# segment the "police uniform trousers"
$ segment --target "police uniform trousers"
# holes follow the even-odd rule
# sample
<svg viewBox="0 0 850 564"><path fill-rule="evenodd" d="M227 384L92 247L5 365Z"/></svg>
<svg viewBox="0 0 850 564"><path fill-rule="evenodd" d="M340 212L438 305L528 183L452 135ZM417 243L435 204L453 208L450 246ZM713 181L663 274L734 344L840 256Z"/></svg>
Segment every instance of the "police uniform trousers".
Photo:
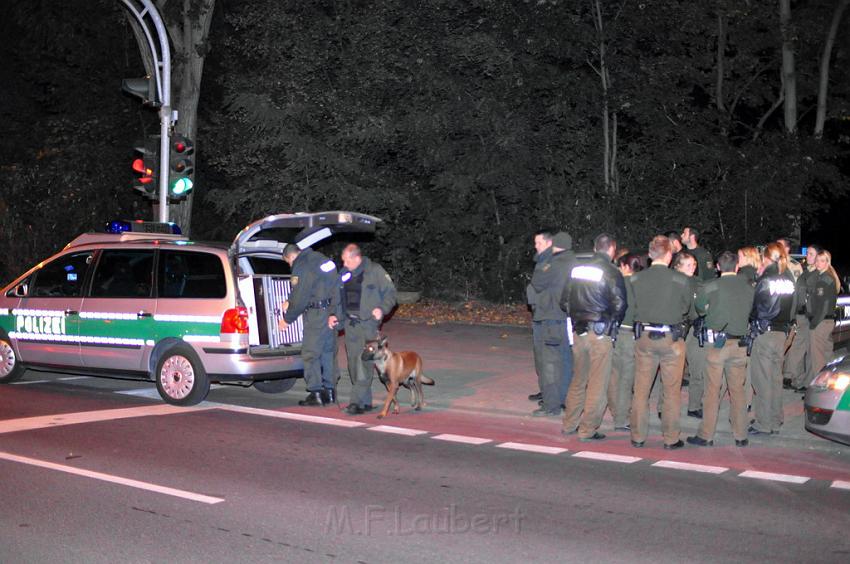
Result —
<svg viewBox="0 0 850 564"><path fill-rule="evenodd" d="M750 359L752 384L755 394L753 400L753 408L755 412L755 421L753 425L757 430L768 433L772 431L778 432L782 423L782 392L783 388L782 379L782 362L786 337L784 331L769 331L757 336L753 345Z"/></svg>
<svg viewBox="0 0 850 564"><path fill-rule="evenodd" d="M335 389L336 379L336 331L328 328L329 310L323 309L309 308L303 312L304 334L302 344L302 358L304 366L304 376L307 392L318 392L324 389Z"/></svg>
<svg viewBox="0 0 850 564"><path fill-rule="evenodd" d="M633 327L621 326L619 331L618 338L614 345L612 360L611 378L608 388L608 407L612 414L615 429L625 427L629 422L629 415L631 406L634 381L634 357L635 345Z"/></svg>
<svg viewBox="0 0 850 564"><path fill-rule="evenodd" d="M686 359L688 367L689 376L688 395L688 411L696 411L703 407L703 398L707 348L699 346L698 338L690 331L685 341L686 345Z"/></svg>
<svg viewBox="0 0 850 564"><path fill-rule="evenodd" d="M374 362L364 362L361 357L366 341L378 338L379 322L372 318L356 323L346 319L344 326L345 330L344 339L348 366L348 370L352 385L352 389L349 403L358 405L362 407L372 405L372 384L374 369Z"/></svg>
<svg viewBox="0 0 850 564"><path fill-rule="evenodd" d="M566 342L565 320L542 320L532 322L533 348L536 373L537 371L539 389L542 395L544 410L552 414L560 414L561 408L560 389L564 374L563 364L564 354L563 347L570 345Z"/></svg>
<svg viewBox="0 0 850 564"><path fill-rule="evenodd" d="M722 348L718 348L711 344L706 344L705 351L706 362L704 395L702 400L703 416L697 432L698 436L709 441L714 439L721 398L721 387L724 381L724 376L730 399L730 413L733 435L736 440L747 439L747 424L746 372L747 362L746 347L740 347L738 339L728 339Z"/></svg>
<svg viewBox="0 0 850 564"><path fill-rule="evenodd" d="M574 374L567 394L563 425L563 429L569 432L577 429L579 438L586 438L595 434L601 424L607 402L607 391L611 374L613 345L611 338L606 335L598 336L592 330L581 335L573 333L573 360Z"/></svg>
<svg viewBox="0 0 850 564"><path fill-rule="evenodd" d="M810 380L808 378L810 370L811 359L809 355L810 341L810 330L808 318L804 315L796 315L795 335L790 347L785 354L783 373L783 378L791 380L791 385L796 388L798 387L807 386Z"/></svg>
<svg viewBox="0 0 850 564"><path fill-rule="evenodd" d="M648 434L649 414L649 397L656 371L661 379L663 403L662 414L662 433L665 444L673 444L679 441L680 429L680 392L685 356L685 342L681 339L674 342L669 332L659 339L651 339L648 331L644 331L635 344L635 374L634 393L630 416L631 426L631 440L637 442L644 442Z"/></svg>
<svg viewBox="0 0 850 564"><path fill-rule="evenodd" d="M833 339L832 335L835 325L835 321L831 319L823 319L815 328L811 329L810 336L810 357L811 359L810 368L807 380L802 385L807 386L814 378L832 357L833 347Z"/></svg>
<svg viewBox="0 0 850 564"><path fill-rule="evenodd" d="M573 358L572 347L567 336L567 324L565 323L564 332L565 330L565 339L562 345L562 376L559 388L559 397L560 401L559 405L565 405L566 401L566 398L573 374Z"/></svg>

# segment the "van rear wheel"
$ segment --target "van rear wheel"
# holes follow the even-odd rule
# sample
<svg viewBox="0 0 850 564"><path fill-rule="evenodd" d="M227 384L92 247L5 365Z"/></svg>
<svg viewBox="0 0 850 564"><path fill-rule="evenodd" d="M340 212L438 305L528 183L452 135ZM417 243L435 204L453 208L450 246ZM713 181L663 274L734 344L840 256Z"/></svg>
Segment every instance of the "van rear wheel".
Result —
<svg viewBox="0 0 850 564"><path fill-rule="evenodd" d="M289 391L294 385L297 379L298 378L293 377L291 378L272 380L258 381L254 382L254 386L258 391L271 394L282 393Z"/></svg>
<svg viewBox="0 0 850 564"><path fill-rule="evenodd" d="M24 369L16 355L15 351L11 344L5 336L0 336L0 383L10 383L16 381L23 375Z"/></svg>
<svg viewBox="0 0 850 564"><path fill-rule="evenodd" d="M164 401L172 405L185 406L196 405L205 399L210 389L210 383L203 366L192 349L186 345L177 345L167 350L160 358L157 364L155 375L157 390Z"/></svg>

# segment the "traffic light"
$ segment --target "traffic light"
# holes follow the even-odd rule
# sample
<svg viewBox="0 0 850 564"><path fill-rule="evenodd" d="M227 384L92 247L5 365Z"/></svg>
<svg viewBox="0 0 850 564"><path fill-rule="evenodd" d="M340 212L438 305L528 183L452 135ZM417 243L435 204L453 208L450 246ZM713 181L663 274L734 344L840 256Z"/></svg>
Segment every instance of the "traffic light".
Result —
<svg viewBox="0 0 850 564"><path fill-rule="evenodd" d="M133 188L139 191L146 197L152 199L157 199L159 161L160 137L158 136L147 136L143 143L137 144L134 148L134 155L132 163L132 168L134 176Z"/></svg>
<svg viewBox="0 0 850 564"><path fill-rule="evenodd" d="M188 196L193 187L193 181L194 165L193 161L194 147L192 141L180 134L172 134L170 146L169 183L169 197L173 199L182 199Z"/></svg>
<svg viewBox="0 0 850 564"><path fill-rule="evenodd" d="M160 107L161 103L159 100L155 78L150 76L144 76L146 77L125 79L122 80L122 91L133 96L140 98L145 106Z"/></svg>

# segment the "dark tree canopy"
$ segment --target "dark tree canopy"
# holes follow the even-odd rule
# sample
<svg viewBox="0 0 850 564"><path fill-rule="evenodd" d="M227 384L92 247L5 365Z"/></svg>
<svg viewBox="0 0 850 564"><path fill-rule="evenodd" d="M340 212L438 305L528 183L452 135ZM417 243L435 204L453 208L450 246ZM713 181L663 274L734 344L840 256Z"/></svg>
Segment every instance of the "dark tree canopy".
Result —
<svg viewBox="0 0 850 564"><path fill-rule="evenodd" d="M835 2L818 0L793 2L800 122L797 136L784 134L781 109L772 111L781 92L779 15L775 0L713 1L600 2L603 33L594 26L594 2L453 0L431 2L371 1L219 0L214 18L198 116L198 171L193 236L228 240L246 223L265 214L299 210L356 209L386 220L366 251L384 264L401 286L444 297L472 296L504 301L520 299L530 264L532 233L541 226L565 228L583 249L599 231L610 231L626 246L642 250L653 234L689 224L701 227L707 247L717 252L819 227L829 202L845 190L850 142L850 34L839 33L832 58L827 126L823 140L813 138L819 59ZM49 1L22 3L1 26L18 42L0 47L10 64L2 71L18 91L0 103L8 133L0 157L0 223L9 242L24 222L31 233L3 267L7 278L105 216L150 213L129 188L129 147L156 118L119 94L120 78L139 74L138 54L116 1L70 2L61 26L44 12L57 9ZM616 118L616 184L606 188L602 179L603 97L599 74L602 44L610 81L606 97L609 116ZM718 105L718 21L724 21L721 94ZM97 76L91 83L78 78L86 72Z"/></svg>

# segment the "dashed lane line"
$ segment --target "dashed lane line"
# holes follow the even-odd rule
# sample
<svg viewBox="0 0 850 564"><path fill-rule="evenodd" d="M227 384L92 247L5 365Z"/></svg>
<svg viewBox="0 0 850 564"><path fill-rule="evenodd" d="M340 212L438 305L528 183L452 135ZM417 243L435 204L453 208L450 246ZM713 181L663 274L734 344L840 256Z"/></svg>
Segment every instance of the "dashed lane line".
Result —
<svg viewBox="0 0 850 564"><path fill-rule="evenodd" d="M286 412L264 409L228 405L209 402L205 402L200 405L205 405L227 411L257 415L282 419L301 421L341 427L353 428L366 426L366 423L358 421L338 419L334 418L304 414L300 413Z"/></svg>
<svg viewBox="0 0 850 564"><path fill-rule="evenodd" d="M474 445L480 445L493 442L491 439L451 434L439 434L431 437L432 439Z"/></svg>
<svg viewBox="0 0 850 564"><path fill-rule="evenodd" d="M692 471L714 474L720 474L728 470L730 468L681 462L666 460L660 460L651 465L656 467Z"/></svg>
<svg viewBox="0 0 850 564"><path fill-rule="evenodd" d="M376 426L368 427L368 430L372 431L409 436L416 436L426 434L428 433L428 431L384 425L378 425Z"/></svg>
<svg viewBox="0 0 850 564"><path fill-rule="evenodd" d="M553 447L524 443L507 442L495 445L498 448L502 448L523 451L530 452L534 452L554 455L563 453L568 451L567 449L558 447Z"/></svg>
<svg viewBox="0 0 850 564"><path fill-rule="evenodd" d="M636 457L590 451L581 451L572 455L573 457L589 459L622 463L629 464L637 462L643 459Z"/></svg>
<svg viewBox="0 0 850 564"><path fill-rule="evenodd" d="M746 471L739 474L740 477L752 478L757 479L775 481L790 483L803 484L810 480L809 477L793 475L754 471Z"/></svg>
<svg viewBox="0 0 850 564"><path fill-rule="evenodd" d="M207 504L215 504L225 501L224 499L140 481L74 467L16 455L0 451L0 459L43 468L121 485L171 496Z"/></svg>

